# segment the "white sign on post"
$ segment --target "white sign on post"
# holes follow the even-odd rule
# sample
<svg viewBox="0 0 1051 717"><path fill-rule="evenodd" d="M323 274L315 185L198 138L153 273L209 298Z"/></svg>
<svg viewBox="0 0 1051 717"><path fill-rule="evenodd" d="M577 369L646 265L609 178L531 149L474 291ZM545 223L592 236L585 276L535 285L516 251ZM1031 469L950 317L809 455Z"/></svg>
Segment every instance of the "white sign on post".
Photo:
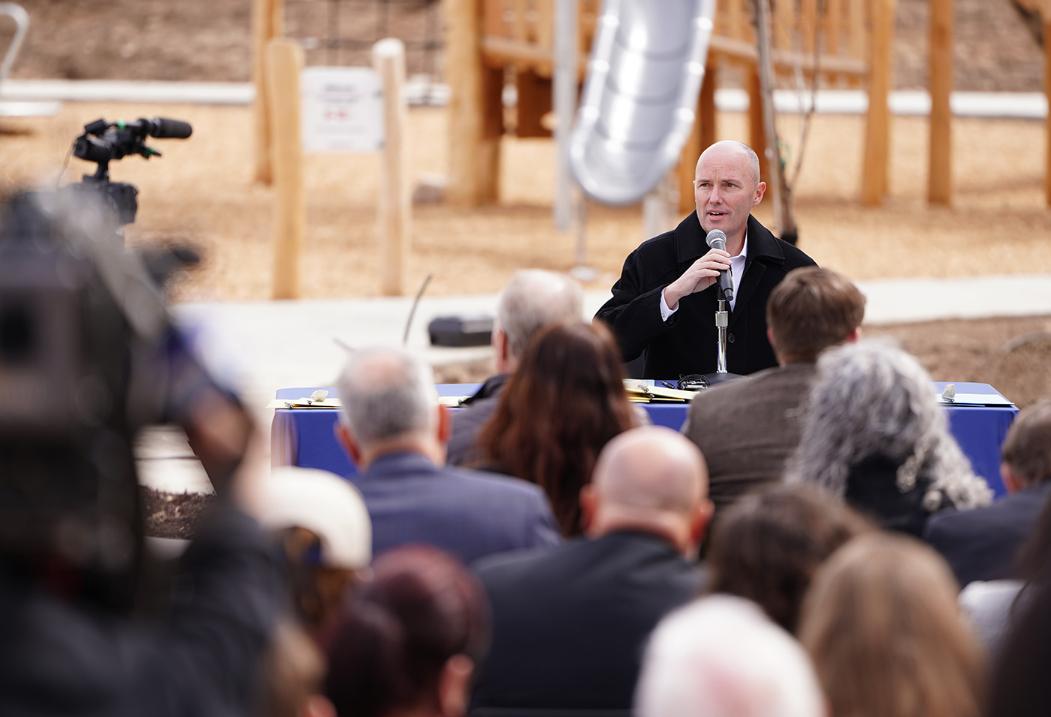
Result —
<svg viewBox="0 0 1051 717"><path fill-rule="evenodd" d="M371 152L383 147L383 110L381 80L372 68L312 67L304 69L301 76L302 136L304 150L308 152Z"/></svg>

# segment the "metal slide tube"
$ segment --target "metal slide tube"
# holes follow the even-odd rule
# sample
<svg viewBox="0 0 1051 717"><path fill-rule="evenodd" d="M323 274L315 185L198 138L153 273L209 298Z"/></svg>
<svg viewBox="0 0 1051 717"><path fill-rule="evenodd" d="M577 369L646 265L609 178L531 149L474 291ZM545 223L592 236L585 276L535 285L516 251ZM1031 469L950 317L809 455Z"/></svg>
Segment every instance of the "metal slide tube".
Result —
<svg viewBox="0 0 1051 717"><path fill-rule="evenodd" d="M570 159L573 173L586 195L605 204L621 205L635 203L651 191L678 161L679 155L693 126L713 24L716 0L606 0L596 29L581 106L570 144Z"/></svg>

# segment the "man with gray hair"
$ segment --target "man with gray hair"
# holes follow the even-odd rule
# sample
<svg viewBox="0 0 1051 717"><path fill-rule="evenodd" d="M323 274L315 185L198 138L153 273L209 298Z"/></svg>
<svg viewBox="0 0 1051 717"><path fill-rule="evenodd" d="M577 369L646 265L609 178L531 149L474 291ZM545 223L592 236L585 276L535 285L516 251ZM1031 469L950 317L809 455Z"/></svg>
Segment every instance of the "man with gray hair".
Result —
<svg viewBox="0 0 1051 717"><path fill-rule="evenodd" d="M343 408L336 434L360 471L352 480L362 494L372 522L374 557L402 544L425 543L444 549L468 564L483 556L517 549L555 545L558 541L558 531L545 496L536 485L491 474L443 466L450 425L448 410L439 404L430 367L401 348L371 348L351 354L337 382Z"/></svg>
<svg viewBox="0 0 1051 717"><path fill-rule="evenodd" d="M517 368L518 362L532 336L546 326L581 319L583 298L580 286L566 276L542 270L524 270L516 273L500 295L492 338L496 373L485 381L476 393L464 401L463 408L454 414L447 461L452 465L466 465L477 457L475 453L478 432L495 411L500 392L509 377Z"/></svg>
<svg viewBox="0 0 1051 717"><path fill-rule="evenodd" d="M581 499L586 535L545 552L535 551L488 560L476 566L490 599L493 621L491 650L476 683L471 708L485 712L489 708L510 713L537 710L630 710L642 648L649 633L665 613L694 598L701 590L701 577L694 559L712 509L706 497L707 476L703 456L689 441L668 428L646 427L629 430L612 439L601 452L591 484L582 488Z"/></svg>

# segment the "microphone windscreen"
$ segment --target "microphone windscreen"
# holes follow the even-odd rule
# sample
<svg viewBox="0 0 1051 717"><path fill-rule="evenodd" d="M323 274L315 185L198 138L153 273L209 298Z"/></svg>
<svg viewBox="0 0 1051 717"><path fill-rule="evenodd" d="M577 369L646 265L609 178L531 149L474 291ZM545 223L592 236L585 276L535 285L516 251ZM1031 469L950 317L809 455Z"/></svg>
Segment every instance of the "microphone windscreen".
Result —
<svg viewBox="0 0 1051 717"><path fill-rule="evenodd" d="M158 117L150 121L149 126L149 135L158 138L173 138L182 139L189 138L192 134L192 126L187 122L179 120Z"/></svg>
<svg viewBox="0 0 1051 717"><path fill-rule="evenodd" d="M722 230L715 229L707 233L706 240L707 245L711 248L725 250L727 237Z"/></svg>

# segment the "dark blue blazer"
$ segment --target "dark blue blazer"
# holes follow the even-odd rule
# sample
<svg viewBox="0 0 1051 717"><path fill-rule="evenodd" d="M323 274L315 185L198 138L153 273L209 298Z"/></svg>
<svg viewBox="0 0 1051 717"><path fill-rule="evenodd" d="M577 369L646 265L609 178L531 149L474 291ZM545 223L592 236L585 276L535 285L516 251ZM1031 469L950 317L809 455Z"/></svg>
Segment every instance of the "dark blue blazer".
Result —
<svg viewBox="0 0 1051 717"><path fill-rule="evenodd" d="M991 580L1015 577L1013 570L1017 552L1035 528L1037 519L1051 493L1051 481L1009 495L986 507L969 510L943 512L930 517L923 538L944 557L952 569L961 587L975 580Z"/></svg>
<svg viewBox="0 0 1051 717"><path fill-rule="evenodd" d="M397 453L377 458L364 473L350 478L361 492L372 522L374 558L395 547L408 544L427 544L443 549L469 564L481 557L518 549L553 546L561 540L546 497L537 486L517 479L464 469L437 466L422 454Z"/></svg>
<svg viewBox="0 0 1051 717"><path fill-rule="evenodd" d="M669 611L695 598L702 589L700 569L663 539L643 532L615 532L595 539L577 538L553 549L499 557L479 563L475 568L490 598L492 617L491 648L479 671L472 701L472 713L481 714L497 709L513 715L530 710L596 710L625 712L630 710L645 641L660 619Z"/></svg>

